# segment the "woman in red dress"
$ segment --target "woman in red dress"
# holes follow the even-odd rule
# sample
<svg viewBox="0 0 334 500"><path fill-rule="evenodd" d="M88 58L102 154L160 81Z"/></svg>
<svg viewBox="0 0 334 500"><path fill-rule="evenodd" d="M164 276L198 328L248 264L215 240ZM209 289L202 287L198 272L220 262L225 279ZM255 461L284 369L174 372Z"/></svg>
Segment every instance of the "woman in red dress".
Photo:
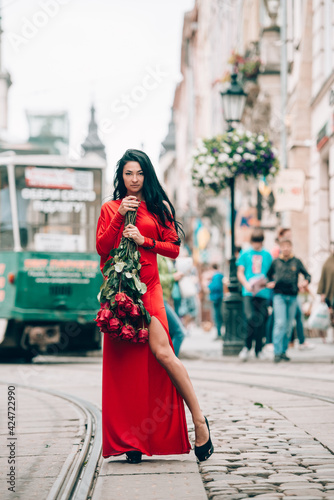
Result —
<svg viewBox="0 0 334 500"><path fill-rule="evenodd" d="M97 250L101 258L101 271L111 250L118 247L122 236L133 239L139 247L141 267L140 278L147 286L147 292L141 297L151 317L149 328L149 341L144 344L115 341L104 334L103 357L102 405L103 437L103 458L126 453L128 462L137 463L141 461L142 454L149 455L184 454L190 451L183 401L185 401L192 415L195 429L195 454L199 460L206 460L213 452L208 423L201 410L186 369L174 353L170 337L157 266L157 253L175 259L179 253L180 239L178 235L180 228L175 219L175 211L159 182L151 161L145 153L137 150L127 150L117 165L114 184L113 200L103 204L97 228ZM136 225L124 225L126 212L137 210Z"/></svg>

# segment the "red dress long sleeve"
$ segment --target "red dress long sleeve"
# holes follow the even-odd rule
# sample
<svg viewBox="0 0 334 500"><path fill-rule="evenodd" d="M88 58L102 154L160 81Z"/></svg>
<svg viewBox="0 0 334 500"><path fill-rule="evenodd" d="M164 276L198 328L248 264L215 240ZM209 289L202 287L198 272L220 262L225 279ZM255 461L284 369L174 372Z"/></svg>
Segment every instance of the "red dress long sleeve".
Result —
<svg viewBox="0 0 334 500"><path fill-rule="evenodd" d="M147 455L161 455L189 453L190 447L187 430L183 400L172 383L167 373L153 355L148 344L137 344L113 340L105 333L103 349L102 406L103 436L103 457L118 455L133 450L138 450ZM147 291L142 297L144 304L150 315L160 321L172 347L163 299L157 264L157 253L173 258L177 257L179 250L177 233L171 223L166 229L147 209L145 202L142 202L137 213L136 225L145 239L144 245L139 247L141 268L140 275L141 279L147 286ZM121 200L115 200L103 205L98 223L96 244L97 250L101 258L101 271L109 255L110 250L119 246L123 231L125 218L120 215L118 211ZM145 248L153 245L153 238L156 242L154 248Z"/></svg>

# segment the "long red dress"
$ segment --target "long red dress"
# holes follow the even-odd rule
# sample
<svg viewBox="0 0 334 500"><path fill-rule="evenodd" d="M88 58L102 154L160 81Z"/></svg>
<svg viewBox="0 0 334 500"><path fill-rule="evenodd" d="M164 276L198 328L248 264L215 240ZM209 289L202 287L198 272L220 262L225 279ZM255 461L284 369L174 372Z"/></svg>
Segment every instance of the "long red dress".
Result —
<svg viewBox="0 0 334 500"><path fill-rule="evenodd" d="M148 343L142 344L111 340L105 333L103 348L102 409L103 435L103 449L102 454L104 458L134 450L138 450L147 455L188 454L190 449L183 400L172 383L167 373L152 354ZM145 306L151 316L157 318L163 326L172 347L157 266L157 253L175 259L179 252L179 246L174 243L179 239L171 223L165 229L147 209L145 202L141 202L137 213L136 226L145 238L144 247L139 245L141 269L140 274L141 279L147 286L147 291L142 297ZM97 250L101 258L101 269L108 258L110 250L118 247L122 236L125 218L117 211L122 200L114 200L103 204L97 228ZM157 241L153 249L143 248L153 244L152 237Z"/></svg>

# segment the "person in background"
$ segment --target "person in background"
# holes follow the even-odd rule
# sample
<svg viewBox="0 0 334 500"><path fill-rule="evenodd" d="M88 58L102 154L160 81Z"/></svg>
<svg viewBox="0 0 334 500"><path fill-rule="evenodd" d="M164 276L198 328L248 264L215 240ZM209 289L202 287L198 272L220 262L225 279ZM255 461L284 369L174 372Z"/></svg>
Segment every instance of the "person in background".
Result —
<svg viewBox="0 0 334 500"><path fill-rule="evenodd" d="M322 268L320 280L318 286L317 293L321 295L322 302L326 302L328 306L332 309L334 309L334 250L324 263ZM331 242L332 248L334 248L334 242Z"/></svg>
<svg viewBox="0 0 334 500"><path fill-rule="evenodd" d="M300 260L293 255L292 250L292 243L290 239L282 239L280 242L281 253L279 257L273 261L267 273L268 280L270 281L267 286L274 291L273 303L274 323L273 333L274 355L274 362L289 361L290 359L286 354L289 339L296 313L297 305L298 283L299 274L303 274L305 279L301 284L302 287L307 287L311 280L311 277Z"/></svg>
<svg viewBox="0 0 334 500"><path fill-rule="evenodd" d="M166 312L169 330L174 349L175 355L179 356L180 348L186 334L184 327L180 319L168 302L171 298L173 285L182 277L182 274L178 272L174 272L173 266L171 261L160 255L158 255L158 268L161 286L162 286L164 303Z"/></svg>
<svg viewBox="0 0 334 500"><path fill-rule="evenodd" d="M275 240L275 246L271 249L271 254L273 258L274 259L278 258L280 254L280 241L283 239L288 239L292 240L292 233L290 228L284 227L280 227L278 230L277 234L277 238Z"/></svg>
<svg viewBox="0 0 334 500"><path fill-rule="evenodd" d="M214 263L212 266L213 274L210 283L208 284L209 294L209 298L213 306L214 320L217 330L217 335L216 339L221 339L222 337L221 329L223 324L222 308L223 292L223 280L224 276L218 269L218 265Z"/></svg>
<svg viewBox="0 0 334 500"><path fill-rule="evenodd" d="M326 302L331 311L331 315L333 314L334 304L334 242L331 242L331 255L327 259L323 265L320 279L318 287L317 293L321 295L322 302ZM331 338L326 340L333 342L333 328L330 332Z"/></svg>
<svg viewBox="0 0 334 500"><path fill-rule="evenodd" d="M265 358L262 348L263 339L266 335L267 305L270 293L266 286L266 275L272 262L272 258L269 252L263 248L264 234L261 229L257 228L253 230L251 237L251 248L242 251L237 262L237 275L240 282L243 287L242 292L244 304L244 308L247 324L247 333L245 345L239 354L240 359L244 361L248 359L253 342L255 340L255 354L257 358L261 359ZM262 286L257 286L262 280Z"/></svg>
<svg viewBox="0 0 334 500"><path fill-rule="evenodd" d="M297 301L296 313L295 317L296 327L296 332L299 344L299 349L301 350L310 349L314 348L314 345L305 340L303 318L303 316L299 301ZM280 254L280 242L285 239L292 241L292 232L290 228L284 227L286 228L280 228L278 232L278 236L276 240L277 246L273 248L271 254L274 259L278 258ZM268 319L267 326L267 333L266 342L267 348L272 342L274 319L274 314L273 311L271 315ZM294 347L294 339L295 331L292 326L291 334L289 338L290 347ZM271 298L271 306L272 302L273 295ZM304 290L302 287L301 294Z"/></svg>

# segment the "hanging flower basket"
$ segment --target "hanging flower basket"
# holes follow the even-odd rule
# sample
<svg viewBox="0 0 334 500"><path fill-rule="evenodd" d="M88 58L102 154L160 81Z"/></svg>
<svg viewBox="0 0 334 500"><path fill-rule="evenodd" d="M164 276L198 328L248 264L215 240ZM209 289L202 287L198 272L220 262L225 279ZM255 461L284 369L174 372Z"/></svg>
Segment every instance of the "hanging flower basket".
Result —
<svg viewBox="0 0 334 500"><path fill-rule="evenodd" d="M240 71L245 79L254 80L256 79L260 71L261 64L261 60L258 58L246 58L242 64L241 63Z"/></svg>
<svg viewBox="0 0 334 500"><path fill-rule="evenodd" d="M277 151L272 147L272 143L268 138L266 134L255 134L249 131L238 129L209 139L199 140L197 149L193 157L192 177L194 185L217 193L229 186L230 179L242 175L247 179L265 177L269 180L277 174L279 169L279 163L277 157Z"/></svg>

